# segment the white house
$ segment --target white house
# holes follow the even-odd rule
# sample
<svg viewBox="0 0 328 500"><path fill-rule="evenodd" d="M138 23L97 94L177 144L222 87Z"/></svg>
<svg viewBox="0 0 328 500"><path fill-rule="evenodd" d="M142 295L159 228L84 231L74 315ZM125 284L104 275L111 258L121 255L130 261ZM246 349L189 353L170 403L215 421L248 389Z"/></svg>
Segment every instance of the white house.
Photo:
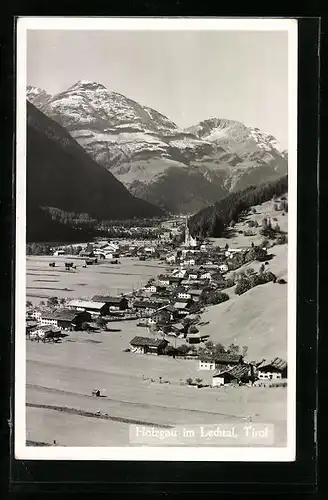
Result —
<svg viewBox="0 0 328 500"><path fill-rule="evenodd" d="M211 272L208 272L201 274L200 279L207 279L211 280L212 279L212 275Z"/></svg>
<svg viewBox="0 0 328 500"><path fill-rule="evenodd" d="M159 284L162 286L169 286L170 282L169 278L165 277L159 279Z"/></svg>
<svg viewBox="0 0 328 500"><path fill-rule="evenodd" d="M150 293L156 293L157 289L157 286L155 285L144 286L144 291Z"/></svg>
<svg viewBox="0 0 328 500"><path fill-rule="evenodd" d="M155 247L145 247L144 250L145 253L150 254L154 254L156 251Z"/></svg>
<svg viewBox="0 0 328 500"><path fill-rule="evenodd" d="M65 251L63 250L56 250L53 254L53 256L61 256L65 255Z"/></svg>
<svg viewBox="0 0 328 500"><path fill-rule="evenodd" d="M176 256L174 255L170 255L166 257L166 262L171 263L175 263L176 261Z"/></svg>
<svg viewBox="0 0 328 500"><path fill-rule="evenodd" d="M48 325L49 326L57 326L57 319L53 313L51 312L46 312L42 313L39 321L42 326Z"/></svg>
<svg viewBox="0 0 328 500"><path fill-rule="evenodd" d="M178 277L180 278L184 278L186 274L186 269L180 268L182 269L177 269L172 272L172 276Z"/></svg>
<svg viewBox="0 0 328 500"><path fill-rule="evenodd" d="M178 298L185 299L189 299L191 298L191 294L187 291L182 291L178 292Z"/></svg>
<svg viewBox="0 0 328 500"><path fill-rule="evenodd" d="M191 258L192 259L187 259L183 261L182 265L195 265L195 261L196 263L195 259Z"/></svg>
<svg viewBox="0 0 328 500"><path fill-rule="evenodd" d="M264 360L257 366L257 375L260 380L266 380L270 379L274 380L283 378L287 378L287 362L279 357L275 357L272 361L268 361Z"/></svg>
<svg viewBox="0 0 328 500"><path fill-rule="evenodd" d="M229 269L227 264L222 264L219 266L219 270L223 273L228 272Z"/></svg>
<svg viewBox="0 0 328 500"><path fill-rule="evenodd" d="M199 360L199 364L198 369L201 370L215 370L215 363L214 361L204 360Z"/></svg>
<svg viewBox="0 0 328 500"><path fill-rule="evenodd" d="M31 319L35 319L36 321L40 321L41 319L42 314L41 311L35 310L34 310L28 314Z"/></svg>

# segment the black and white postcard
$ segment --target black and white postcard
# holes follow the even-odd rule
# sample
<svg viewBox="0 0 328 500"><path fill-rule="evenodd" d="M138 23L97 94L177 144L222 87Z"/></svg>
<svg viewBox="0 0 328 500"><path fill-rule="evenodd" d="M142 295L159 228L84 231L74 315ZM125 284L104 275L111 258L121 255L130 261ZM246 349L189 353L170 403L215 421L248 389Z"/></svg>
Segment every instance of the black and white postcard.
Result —
<svg viewBox="0 0 328 500"><path fill-rule="evenodd" d="M15 458L22 459L213 461L291 461L295 460L297 129L297 19L94 18L20 17L17 23L16 277L15 384Z"/></svg>

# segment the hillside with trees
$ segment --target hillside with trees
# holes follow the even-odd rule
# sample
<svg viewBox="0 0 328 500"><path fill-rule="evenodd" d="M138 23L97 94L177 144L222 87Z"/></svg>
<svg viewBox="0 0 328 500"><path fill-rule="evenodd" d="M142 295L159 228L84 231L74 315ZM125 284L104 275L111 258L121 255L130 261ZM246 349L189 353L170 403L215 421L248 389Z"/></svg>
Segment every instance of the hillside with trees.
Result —
<svg viewBox="0 0 328 500"><path fill-rule="evenodd" d="M62 238L67 239L67 233L72 233L70 224L66 224L54 219L53 214L44 214L44 208L53 207L68 213L83 214L83 226L92 219L100 220L121 219L161 216L163 211L147 202L134 197L111 173L93 161L83 149L69 134L64 128L46 116L27 101L27 235L29 241L38 240L48 240L52 227ZM51 234L50 240L58 239ZM51 229L47 223L51 221Z"/></svg>
<svg viewBox="0 0 328 500"><path fill-rule="evenodd" d="M241 191L232 193L227 196L213 205L199 211L189 220L189 227L191 232L194 236L207 237L220 237L231 222L237 221L239 217L247 213L249 209L255 205L258 205L271 199L275 196L279 196L288 191L288 176L286 175L275 181L269 182L256 186L251 186ZM288 212L288 202L284 202L284 211Z"/></svg>

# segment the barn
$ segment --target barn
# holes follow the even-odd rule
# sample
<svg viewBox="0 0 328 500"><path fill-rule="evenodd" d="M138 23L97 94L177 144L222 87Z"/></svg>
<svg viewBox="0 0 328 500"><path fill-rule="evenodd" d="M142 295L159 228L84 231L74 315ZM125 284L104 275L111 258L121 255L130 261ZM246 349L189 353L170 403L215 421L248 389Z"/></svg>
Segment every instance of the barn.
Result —
<svg viewBox="0 0 328 500"><path fill-rule="evenodd" d="M90 313L86 311L76 311L68 309L62 309L58 311L55 316L57 322L57 326L65 330L79 330L84 322L90 321L91 317Z"/></svg>
<svg viewBox="0 0 328 500"><path fill-rule="evenodd" d="M231 368L226 369L218 371L213 374L212 382L212 386L216 387L224 385L231 383L246 383L250 381L252 377L252 368L248 365L245 364L241 365L237 365Z"/></svg>
<svg viewBox="0 0 328 500"><path fill-rule="evenodd" d="M157 355L164 354L164 349L168 346L169 342L164 339L154 339L146 337L137 336L132 339L130 343L132 347L133 352L137 353L146 354L153 354Z"/></svg>
<svg viewBox="0 0 328 500"><path fill-rule="evenodd" d="M124 297L121 296L117 297L105 296L99 295L95 295L92 300L95 302L98 302L105 303L108 308L114 310L126 310L128 307L128 300Z"/></svg>
<svg viewBox="0 0 328 500"><path fill-rule="evenodd" d="M91 301L77 300L73 300L68 304L68 308L77 311L85 311L93 315L100 316L104 316L109 314L109 307L106 303L102 302Z"/></svg>

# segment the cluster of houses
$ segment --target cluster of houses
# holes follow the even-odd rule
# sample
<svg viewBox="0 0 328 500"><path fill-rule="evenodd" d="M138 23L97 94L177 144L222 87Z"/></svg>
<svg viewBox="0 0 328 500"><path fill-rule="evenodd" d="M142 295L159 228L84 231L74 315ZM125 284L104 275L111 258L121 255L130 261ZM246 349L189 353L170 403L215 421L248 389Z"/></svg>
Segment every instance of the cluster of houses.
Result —
<svg viewBox="0 0 328 500"><path fill-rule="evenodd" d="M200 357L199 362L199 370L213 370L212 383L214 387L228 384L233 382L238 383L246 383L250 381L261 380L274 380L287 378L287 361L277 357L272 360L265 360L248 362L241 355L222 352L224 353L217 354L214 358Z"/></svg>
<svg viewBox="0 0 328 500"><path fill-rule="evenodd" d="M281 358L277 357L271 360L265 360L249 362L245 360L243 356L229 353L230 352L222 352L210 358L199 356L195 352L193 357L198 358L198 370L213 371L212 378L212 387L216 387L231 384L242 384L253 383L257 381L280 380L287 379L287 362ZM134 353L142 354L163 355L167 354L176 358L187 356L179 353L179 349L170 346L168 341L163 338L152 338L140 336L135 336L130 342L130 351Z"/></svg>
<svg viewBox="0 0 328 500"><path fill-rule="evenodd" d="M231 268L231 264L236 256L249 251L244 249L212 249L206 241L199 242L191 236L186 218L184 243L173 252L170 243L170 237L159 238L158 244L152 245L128 244L124 245L113 242L99 241L80 252L79 256L91 262L95 259L113 259L123 256L136 256L143 260L159 256L159 248L164 252L164 257L170 266L165 273L149 281L143 288L126 296L115 297L98 295L89 300L68 300L60 308L48 310L44 309L28 311L26 319L26 333L30 339L58 340L64 331L81 330L84 324L91 324L99 318L107 319L114 318L121 320L134 317L144 319L142 326L148 326L160 338L153 338L137 335L130 342L130 350L135 353L161 355L171 355L175 357L186 357L186 353L181 353L178 348L171 346L169 341L165 339L165 334L182 339L188 344L199 344L208 340L208 336L202 335L199 329L201 323L194 320L195 315L202 312L204 306L209 304L209 293L224 289L225 275ZM212 386L220 386L229 383L244 383L256 380L282 379L287 377L287 363L279 358L257 362L246 362L243 357L225 352L213 357L198 356L192 345L188 355L198 359L198 369L212 372ZM62 250L56 250L58 256Z"/></svg>

